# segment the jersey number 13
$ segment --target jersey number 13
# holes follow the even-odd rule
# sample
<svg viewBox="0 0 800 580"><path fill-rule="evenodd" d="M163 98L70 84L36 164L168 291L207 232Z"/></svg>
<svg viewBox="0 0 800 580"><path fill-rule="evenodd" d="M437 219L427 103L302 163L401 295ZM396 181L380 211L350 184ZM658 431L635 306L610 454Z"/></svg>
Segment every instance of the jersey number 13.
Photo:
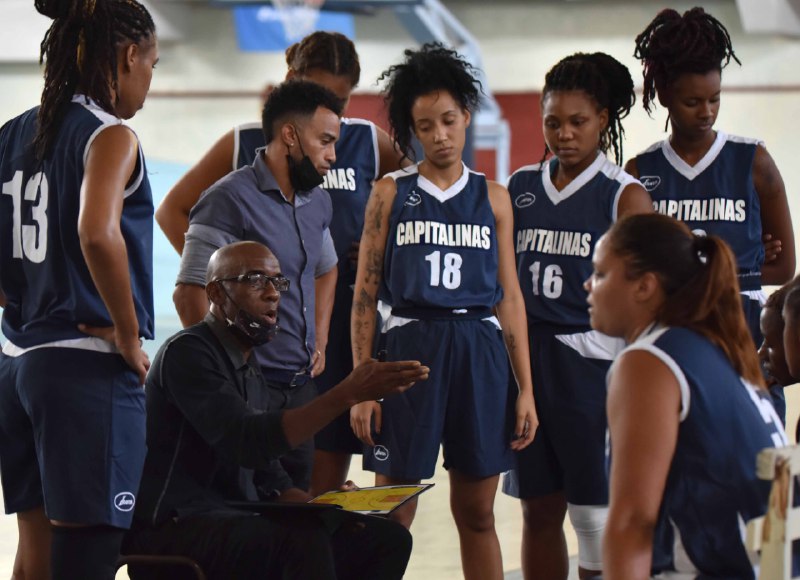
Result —
<svg viewBox="0 0 800 580"><path fill-rule="evenodd" d="M12 253L13 257L21 259L25 257L32 262L41 263L45 259L47 247L47 213L49 185L46 177L43 172L38 172L29 179L25 185L23 194L23 171L16 171L12 180L2 184L2 195L9 195L12 199ZM31 215L35 225L22 224L22 209L23 199L28 202L34 202L31 208Z"/></svg>

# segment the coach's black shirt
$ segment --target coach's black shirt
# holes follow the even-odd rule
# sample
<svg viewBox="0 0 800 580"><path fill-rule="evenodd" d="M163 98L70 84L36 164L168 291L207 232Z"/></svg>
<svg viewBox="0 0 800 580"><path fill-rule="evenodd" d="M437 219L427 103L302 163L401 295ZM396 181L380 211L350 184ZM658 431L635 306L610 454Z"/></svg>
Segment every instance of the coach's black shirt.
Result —
<svg viewBox="0 0 800 580"><path fill-rule="evenodd" d="M281 412L267 412L267 387L256 365L251 366L224 324L209 313L204 321L175 334L161 347L148 373L146 383L147 411L147 454L135 511L135 525L158 525L170 518L224 509L227 502L267 499L274 491L281 492L293 485L276 458L290 449L281 426Z"/></svg>

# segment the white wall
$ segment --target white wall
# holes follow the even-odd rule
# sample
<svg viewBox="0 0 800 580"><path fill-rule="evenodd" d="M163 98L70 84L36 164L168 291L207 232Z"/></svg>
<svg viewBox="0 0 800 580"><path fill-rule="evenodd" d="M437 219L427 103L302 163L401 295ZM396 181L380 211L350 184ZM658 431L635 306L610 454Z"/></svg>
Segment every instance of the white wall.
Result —
<svg viewBox="0 0 800 580"><path fill-rule="evenodd" d="M164 41L149 101L133 122L150 157L189 163L195 161L232 124L258 118L259 102L257 94L266 82L280 82L286 70L281 54L248 54L237 51L231 14L226 10L191 5L185 8L180 41ZM481 44L486 72L492 89L499 92L539 90L546 72L558 59L573 52L604 50L626 63L640 86L641 68L633 56L633 39L664 4L647 0L623 2L539 2L527 0L462 1L445 3L474 34ZM800 116L800 41L775 36L749 35L743 31L734 0L717 0L701 4L728 26L743 67L733 64L724 71L723 103L718 126L731 133L764 138L785 178L792 208L800 233L800 165L794 161L796 125ZM414 43L389 10L374 17L357 17L357 42L363 70L360 90L377 91L374 81L383 69L399 59L403 50ZM0 64L0 121L8 118L37 102L41 88L41 73L34 63ZM652 120L638 106L626 122L626 158L663 136L665 113L659 109ZM189 98L184 95L210 92L238 92L239 98ZM695 5L691 2L672 2L672 6L681 11ZM4 2L0 2L0 21L5 21ZM184 94L182 99L167 95L173 93Z"/></svg>

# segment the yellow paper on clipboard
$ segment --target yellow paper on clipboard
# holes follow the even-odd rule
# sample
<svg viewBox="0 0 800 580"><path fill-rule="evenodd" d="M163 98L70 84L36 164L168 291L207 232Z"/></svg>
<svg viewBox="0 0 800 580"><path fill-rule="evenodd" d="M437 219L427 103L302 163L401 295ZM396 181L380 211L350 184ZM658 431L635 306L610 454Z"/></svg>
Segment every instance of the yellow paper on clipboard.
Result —
<svg viewBox="0 0 800 580"><path fill-rule="evenodd" d="M406 502L422 493L435 484L429 483L427 484L369 487L350 491L332 491L326 492L310 500L308 503L338 505L348 511L364 514L386 516Z"/></svg>

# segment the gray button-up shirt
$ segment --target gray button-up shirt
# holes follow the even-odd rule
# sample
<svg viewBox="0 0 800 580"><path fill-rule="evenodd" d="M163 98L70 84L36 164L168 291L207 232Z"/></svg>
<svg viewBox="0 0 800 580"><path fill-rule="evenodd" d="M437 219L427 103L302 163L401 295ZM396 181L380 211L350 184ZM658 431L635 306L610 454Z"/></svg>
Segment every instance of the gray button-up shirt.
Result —
<svg viewBox="0 0 800 580"><path fill-rule="evenodd" d="M205 272L211 254L218 248L233 242L248 240L260 242L267 246L279 260L281 271L291 282L289 292L282 293L279 314L280 330L276 338L266 345L255 349L254 354L266 377L270 378L270 371L298 372L308 367L315 349L315 278L326 273L336 266L337 258L329 228L333 208L329 195L324 189L316 188L308 192L296 192L293 203L286 199L265 162L263 152L259 152L253 164L230 173L205 191L190 213L190 223L178 278L179 283L205 285Z"/></svg>

